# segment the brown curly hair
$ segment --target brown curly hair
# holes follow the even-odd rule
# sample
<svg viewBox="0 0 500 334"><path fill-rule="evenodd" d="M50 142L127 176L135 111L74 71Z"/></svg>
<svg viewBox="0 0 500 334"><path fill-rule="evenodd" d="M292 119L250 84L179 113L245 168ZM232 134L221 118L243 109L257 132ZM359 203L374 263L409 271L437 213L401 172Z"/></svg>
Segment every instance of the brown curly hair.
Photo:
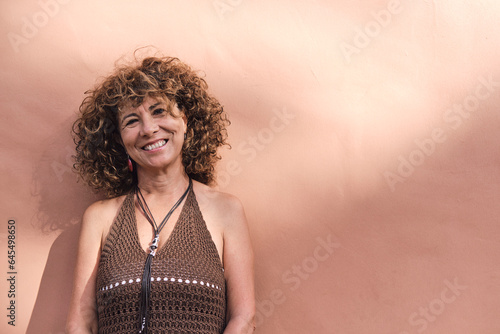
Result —
<svg viewBox="0 0 500 334"><path fill-rule="evenodd" d="M124 65L117 67L114 73L104 79L97 87L86 92L86 96L79 109L81 113L73 125L74 141L76 145L76 151L74 168L91 187L109 197L118 196L129 192L137 183L136 174L129 171L127 153L121 142L118 123L119 110L128 105L139 106L146 96L163 98L176 103L179 109L184 112L187 119L187 136L182 149L182 160L186 173L193 179L208 185L215 183L215 162L220 159L216 149L226 144L227 134L226 128L230 123L220 103L207 92L208 86L204 79L199 77L190 67L176 58L168 57L147 57L133 65Z"/></svg>

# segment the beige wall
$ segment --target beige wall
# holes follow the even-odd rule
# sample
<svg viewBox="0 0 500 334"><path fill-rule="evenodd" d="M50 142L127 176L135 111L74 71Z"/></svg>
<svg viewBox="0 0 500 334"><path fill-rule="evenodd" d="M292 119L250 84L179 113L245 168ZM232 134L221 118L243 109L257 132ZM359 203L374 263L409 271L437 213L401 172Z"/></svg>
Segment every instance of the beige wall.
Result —
<svg viewBox="0 0 500 334"><path fill-rule="evenodd" d="M411 334L415 333L498 334L500 330L499 211L500 161L500 56L499 3L493 0L273 1L224 0L188 1L115 1L24 0L0 2L1 30L0 72L1 147L2 277L6 276L7 220L16 220L16 328L9 326L4 314L0 326L1 333L62 333L69 295L79 219L85 207L95 198L70 172L72 144L70 128L84 91L111 69L115 60L141 46L154 45L168 55L175 55L205 73L213 93L222 101L232 121L230 129L231 151L225 151L220 170L219 187L240 197L245 204L255 248L258 334L296 333ZM0 280L1 308L6 315L8 283Z"/></svg>

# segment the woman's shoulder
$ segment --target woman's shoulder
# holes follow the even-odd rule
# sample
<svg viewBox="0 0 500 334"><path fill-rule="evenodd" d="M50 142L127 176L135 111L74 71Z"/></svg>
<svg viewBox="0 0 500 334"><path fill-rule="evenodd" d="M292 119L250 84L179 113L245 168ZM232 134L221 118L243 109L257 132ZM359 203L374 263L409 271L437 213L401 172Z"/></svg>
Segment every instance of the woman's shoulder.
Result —
<svg viewBox="0 0 500 334"><path fill-rule="evenodd" d="M193 182L193 188L199 205L202 210L217 218L220 222L233 224L237 221L240 221L243 216L244 218L244 209L240 200L235 196L198 182Z"/></svg>
<svg viewBox="0 0 500 334"><path fill-rule="evenodd" d="M205 202L219 209L224 210L237 211L243 209L242 203L237 197L233 195L219 190L196 181L193 181L193 188L197 197L198 201Z"/></svg>
<svg viewBox="0 0 500 334"><path fill-rule="evenodd" d="M104 227L109 225L114 219L116 215L127 195L123 195L116 197L107 199L99 200L89 205L85 211L83 218L84 223L87 222Z"/></svg>
<svg viewBox="0 0 500 334"><path fill-rule="evenodd" d="M80 243L85 243L89 245L94 244L98 244L102 246L105 239L111 227L117 213L126 196L119 196L119 197L97 201L91 204L84 212L81 225L80 236Z"/></svg>

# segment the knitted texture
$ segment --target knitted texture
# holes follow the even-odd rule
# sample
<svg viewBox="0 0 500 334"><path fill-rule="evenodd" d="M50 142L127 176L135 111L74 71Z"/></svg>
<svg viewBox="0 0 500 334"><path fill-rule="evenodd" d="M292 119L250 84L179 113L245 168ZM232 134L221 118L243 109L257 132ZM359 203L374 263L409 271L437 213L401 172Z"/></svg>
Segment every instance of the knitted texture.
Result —
<svg viewBox="0 0 500 334"><path fill-rule="evenodd" d="M187 197L177 222L167 242L157 250L152 262L151 273L151 291L149 305L149 333L196 333L202 334L222 333L225 326L226 294L224 274L218 252L204 221L192 188ZM139 313L140 303L141 281L147 254L142 248L139 241L136 222L134 197L132 192L125 199L114 221L101 253L97 276L97 289L98 333L103 334L138 333L140 326Z"/></svg>

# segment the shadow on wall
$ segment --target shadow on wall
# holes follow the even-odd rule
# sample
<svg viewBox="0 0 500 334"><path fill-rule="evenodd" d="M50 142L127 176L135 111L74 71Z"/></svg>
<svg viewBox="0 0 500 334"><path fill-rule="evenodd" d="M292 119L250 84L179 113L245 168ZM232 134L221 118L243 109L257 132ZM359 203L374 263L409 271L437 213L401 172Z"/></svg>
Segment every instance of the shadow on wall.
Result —
<svg viewBox="0 0 500 334"><path fill-rule="evenodd" d="M99 198L86 188L76 184L77 176L72 170L72 156L74 152L74 146L70 134L72 122L68 120L60 128L67 130L58 135L54 135L41 145L45 150L40 160L36 165L32 183L32 197L38 200L38 208L34 224L42 233L60 233L52 245L50 249L27 330L26 334L63 334L71 295L74 268L76 257L80 224L80 220L86 207L92 202Z"/></svg>
<svg viewBox="0 0 500 334"><path fill-rule="evenodd" d="M78 235L79 235L79 224L70 227L60 234L51 247L40 284L36 300L26 333L29 334L64 334L65 324L71 295L74 264L76 259Z"/></svg>

